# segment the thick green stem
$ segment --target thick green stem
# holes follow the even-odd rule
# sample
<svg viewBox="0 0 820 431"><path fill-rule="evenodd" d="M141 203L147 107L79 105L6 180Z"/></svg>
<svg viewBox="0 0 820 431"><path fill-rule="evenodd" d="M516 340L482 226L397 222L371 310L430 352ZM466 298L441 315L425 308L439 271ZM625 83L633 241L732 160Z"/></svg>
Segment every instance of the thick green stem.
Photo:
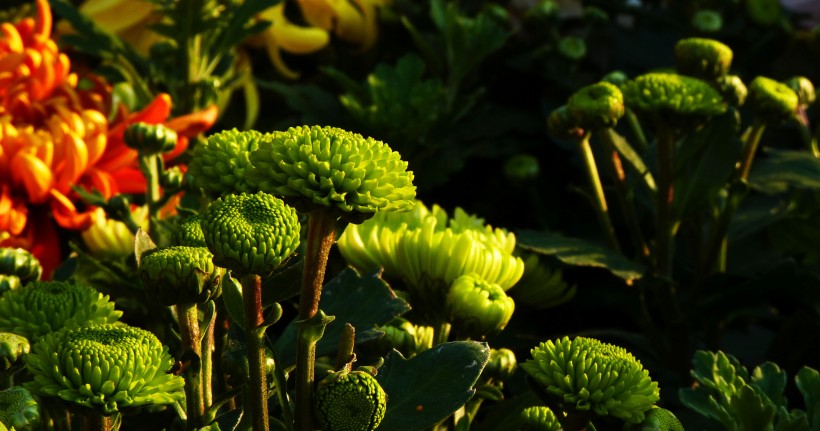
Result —
<svg viewBox="0 0 820 431"><path fill-rule="evenodd" d="M592 150L589 143L590 133L586 133L579 141L579 146L585 165L587 176L594 195L595 202L594 207L599 224L602 231L607 240L609 247L616 251L620 251L620 247L616 238L615 231L609 216L608 207Z"/></svg>
<svg viewBox="0 0 820 431"><path fill-rule="evenodd" d="M642 127L635 114L632 110L626 108L625 116L628 125L632 131L636 142L638 151L642 154L648 149L648 142Z"/></svg>
<svg viewBox="0 0 820 431"><path fill-rule="evenodd" d="M346 323L344 329L343 333L340 339L335 366L335 371L345 371L350 372L352 368L352 364L355 357L354 355L355 339L355 328L350 323Z"/></svg>
<svg viewBox="0 0 820 431"><path fill-rule="evenodd" d="M120 414L116 413L112 415L106 416L95 410L91 409L86 409L83 414L83 431L116 431L120 428L121 422Z"/></svg>
<svg viewBox="0 0 820 431"><path fill-rule="evenodd" d="M244 311L246 344L249 369L249 395L248 400L250 405L245 407L251 409L253 430L268 431L268 392L267 377L265 367L265 354L263 342L263 334L259 329L264 321L262 301L262 281L260 276L255 274L249 274L241 277Z"/></svg>
<svg viewBox="0 0 820 431"><path fill-rule="evenodd" d="M213 403L213 357L215 349L215 330L216 316L213 316L208 325L204 330L204 335L202 339L202 384L204 404L206 408L210 407Z"/></svg>
<svg viewBox="0 0 820 431"><path fill-rule="evenodd" d="M157 213L159 209L156 203L161 200L160 174L161 159L161 155L146 155L140 154L139 160L140 166L147 183L145 198L146 198L146 203L149 209L149 233L153 235L158 235L157 222Z"/></svg>
<svg viewBox="0 0 820 431"><path fill-rule="evenodd" d="M188 429L195 429L201 427L201 419L205 409L203 394L201 365L202 357L200 330L197 308L196 304L180 304L176 306L183 352L183 358L185 358L185 352L191 352L199 362L196 367L186 368L185 375L186 408Z"/></svg>
<svg viewBox="0 0 820 431"><path fill-rule="evenodd" d="M304 321L314 317L318 312L320 299L328 257L332 246L335 240L335 219L323 211L315 211L309 214L303 275L299 306L299 319ZM309 337L297 336L296 395L296 428L301 431L312 431L312 395L315 377L315 365L316 342L308 340ZM302 328L296 329L301 332Z"/></svg>
<svg viewBox="0 0 820 431"><path fill-rule="evenodd" d="M743 158L736 174L738 179L747 180L748 178L752 163L757 151L761 138L766 126L766 123L760 120L755 120L747 134L745 134L746 140L743 152Z"/></svg>
<svg viewBox="0 0 820 431"><path fill-rule="evenodd" d="M659 125L657 133L658 175L658 187L656 203L657 207L656 216L655 264L658 275L662 278L671 279L674 242L674 234L675 226L673 221L672 206L674 198L674 155L676 143L675 132L666 125Z"/></svg>

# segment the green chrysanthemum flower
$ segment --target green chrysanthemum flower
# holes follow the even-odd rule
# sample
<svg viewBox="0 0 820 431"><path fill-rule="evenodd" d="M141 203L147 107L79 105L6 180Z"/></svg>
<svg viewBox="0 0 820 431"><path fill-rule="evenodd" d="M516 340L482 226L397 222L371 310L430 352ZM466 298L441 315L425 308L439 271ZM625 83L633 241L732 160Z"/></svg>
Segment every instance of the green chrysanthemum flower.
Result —
<svg viewBox="0 0 820 431"><path fill-rule="evenodd" d="M200 247L205 247L206 245L201 226L201 215L191 215L179 221L172 232L172 243L177 246Z"/></svg>
<svg viewBox="0 0 820 431"><path fill-rule="evenodd" d="M478 339L496 334L504 328L512 316L515 307L513 299L508 297L500 286L485 281L476 274L468 274L457 278L450 287L446 300L446 313L455 330L459 333L468 337Z"/></svg>
<svg viewBox="0 0 820 431"><path fill-rule="evenodd" d="M384 325L375 327L376 329L385 333L382 337L374 341L374 349L379 356L383 356L393 349L399 350L404 357L408 358L432 347L433 335L433 328L429 326L419 326L401 317L397 317Z"/></svg>
<svg viewBox="0 0 820 431"><path fill-rule="evenodd" d="M577 287L568 285L562 278L562 272L560 268L548 266L541 261L538 254L530 253L523 255L524 271L522 278L508 293L516 302L537 309L544 309L558 306L572 299L577 291Z"/></svg>
<svg viewBox="0 0 820 431"><path fill-rule="evenodd" d="M0 274L0 296L2 296L5 292L18 289L23 283L18 276L12 275Z"/></svg>
<svg viewBox="0 0 820 431"><path fill-rule="evenodd" d="M0 424L10 429L20 431L35 430L39 429L41 421L41 414L39 404L32 394L26 389L22 387L15 387L0 391Z"/></svg>
<svg viewBox="0 0 820 431"><path fill-rule="evenodd" d="M694 13L692 17L691 23L694 28L705 33L714 33L720 31L723 26L723 19L719 12L713 10L703 9L705 10L700 10Z"/></svg>
<svg viewBox="0 0 820 431"><path fill-rule="evenodd" d="M581 128L593 130L615 126L620 118L624 115L625 109L623 95L616 85L605 82L601 82L581 88L568 99L567 108Z"/></svg>
<svg viewBox="0 0 820 431"><path fill-rule="evenodd" d="M30 352L30 343L26 338L17 334L6 332L0 332L0 372L10 369L21 357Z"/></svg>
<svg viewBox="0 0 820 431"><path fill-rule="evenodd" d="M216 265L230 269L240 274L267 274L272 272L296 250L300 241L300 225L296 211L281 200L265 193L260 192L255 194L227 195L211 203L202 217L201 225L207 246L214 255L213 261Z"/></svg>
<svg viewBox="0 0 820 431"><path fill-rule="evenodd" d="M637 111L649 114L657 114L661 115L707 117L717 115L726 111L727 106L720 94L709 84L697 78L668 73L647 73L627 82L622 88L623 95L627 106Z"/></svg>
<svg viewBox="0 0 820 431"><path fill-rule="evenodd" d="M795 76L783 82L796 93L798 97L798 102L800 106L807 106L812 104L816 99L816 94L814 85L808 78L801 76Z"/></svg>
<svg viewBox="0 0 820 431"><path fill-rule="evenodd" d="M566 336L562 339L543 343L531 350L533 358L520 365L548 393L555 397L569 408L617 417L629 423L639 423L644 420L645 414L659 399L659 391L657 383L651 380L648 372L634 356L621 347L605 343L592 338L578 337L571 340Z"/></svg>
<svg viewBox="0 0 820 431"><path fill-rule="evenodd" d="M401 160L400 155L382 142L337 128L304 126L291 128L284 132L275 132L261 142L258 150L253 152L250 157L253 167L248 174L248 182L256 186L261 190L282 197L291 205L304 212L319 209L332 212L354 222L360 222L378 211L390 210L401 211L411 209L414 203L415 189L412 172L407 170L407 162Z"/></svg>
<svg viewBox="0 0 820 431"><path fill-rule="evenodd" d="M265 135L253 130L241 132L235 129L217 133L208 137L207 141L200 144L192 151L192 159L189 165L189 172L195 184L214 197L230 193L249 193L257 191L247 183L246 176L251 167L250 154L258 148L261 141Z"/></svg>
<svg viewBox="0 0 820 431"><path fill-rule="evenodd" d="M22 283L26 283L30 281L38 280L42 274L42 268L38 259L28 251L20 248L0 248L0 275L12 275L18 277Z"/></svg>
<svg viewBox="0 0 820 431"><path fill-rule="evenodd" d="M90 286L60 281L34 281L16 290L5 293L0 299L0 331L7 331L22 335L33 341L50 332L56 331L64 327L71 327L89 324L109 323L116 322L123 313L114 309L114 303Z"/></svg>
<svg viewBox="0 0 820 431"><path fill-rule="evenodd" d="M742 106L745 102L748 93L748 89L739 76L735 75L725 75L720 77L716 80L717 86L723 97L731 106Z"/></svg>
<svg viewBox="0 0 820 431"><path fill-rule="evenodd" d="M159 154L164 152L168 152L174 149L177 143L177 135L174 130L161 124L150 124L142 122L137 122L127 127L124 132L123 139L130 148L140 151L147 155Z"/></svg>
<svg viewBox="0 0 820 431"><path fill-rule="evenodd" d="M518 366L517 360L513 351L506 348L502 348L498 349L491 349L490 352L489 359L482 373L482 378L492 379L498 381L505 381L512 377Z"/></svg>
<svg viewBox="0 0 820 431"><path fill-rule="evenodd" d="M727 74L730 68L733 57L733 52L728 46L716 40L704 38L687 38L678 41L675 47L676 67L679 73L710 81Z"/></svg>
<svg viewBox="0 0 820 431"><path fill-rule="evenodd" d="M561 429L561 425L554 413L547 406L533 406L524 409L520 414L518 420L520 425L519 430L522 431L558 431Z"/></svg>
<svg viewBox="0 0 820 431"><path fill-rule="evenodd" d="M203 303L216 298L221 294L221 281L226 269L214 265L211 252L205 247L172 246L168 247L153 249L143 254L140 261L139 273L149 298L158 300L160 304L168 306L175 305Z"/></svg>
<svg viewBox="0 0 820 431"><path fill-rule="evenodd" d="M386 410L387 398L386 394L377 381L372 375L364 371L356 371L348 372L342 371L331 374L320 382L315 395L316 403L316 416L321 429L325 431L372 431L376 429L383 419Z"/></svg>
<svg viewBox="0 0 820 431"><path fill-rule="evenodd" d="M799 105L799 99L797 93L785 84L781 83L769 78L759 76L754 79L749 86L749 102L756 114L766 121L781 121L795 114Z"/></svg>
<svg viewBox="0 0 820 431"><path fill-rule="evenodd" d="M639 430L674 431L685 431L680 421L673 413L668 410L656 406L647 412L645 420L641 424Z"/></svg>
<svg viewBox="0 0 820 431"><path fill-rule="evenodd" d="M184 382L182 378L168 373L174 362L167 349L153 334L143 329L121 325L104 324L62 330L45 336L41 341L34 345L30 354L25 357L26 366L35 378L24 386L36 395L56 397L97 410L108 416L125 408L156 404L170 404L182 399Z"/></svg>

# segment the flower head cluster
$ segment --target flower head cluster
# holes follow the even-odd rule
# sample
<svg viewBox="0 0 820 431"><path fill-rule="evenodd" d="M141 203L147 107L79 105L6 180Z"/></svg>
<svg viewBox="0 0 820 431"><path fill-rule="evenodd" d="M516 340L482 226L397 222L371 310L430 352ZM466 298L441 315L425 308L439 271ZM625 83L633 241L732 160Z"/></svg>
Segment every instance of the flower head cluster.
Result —
<svg viewBox="0 0 820 431"><path fill-rule="evenodd" d="M387 398L386 394L374 376L365 371L341 371L330 375L321 381L318 385L316 393L316 415L322 430L351 430L372 431L379 427L386 410Z"/></svg>
<svg viewBox="0 0 820 431"><path fill-rule="evenodd" d="M42 276L42 267L39 262L39 260L28 251L20 248L10 248L4 247L0 249L0 275L12 276L18 279L21 284L37 280Z"/></svg>
<svg viewBox="0 0 820 431"><path fill-rule="evenodd" d="M0 331L7 331L25 336L34 342L45 334L67 327L73 327L88 324L117 322L123 312L114 309L114 303L90 286L60 281L35 281L15 290L7 292L0 298Z"/></svg>
<svg viewBox="0 0 820 431"><path fill-rule="evenodd" d="M579 126L583 128L592 130L615 126L618 120L624 115L625 111L623 96L617 86L607 82L600 82L585 87L575 92L567 102L567 108Z"/></svg>
<svg viewBox="0 0 820 431"><path fill-rule="evenodd" d="M797 92L787 85L766 77L758 76L750 84L748 89L749 93L749 102L756 114L766 121L780 121L790 117L796 113L798 109L800 101Z"/></svg>
<svg viewBox="0 0 820 431"><path fill-rule="evenodd" d="M468 274L457 278L450 286L446 298L445 308L448 320L460 335L475 339L495 335L505 328L511 318L515 307L513 299L507 296L503 289L497 284L488 283L475 274Z"/></svg>
<svg viewBox="0 0 820 431"><path fill-rule="evenodd" d="M720 93L706 82L692 77L668 73L647 73L625 83L622 89L627 106L640 112L650 114L704 117L717 115L726 111L727 107Z"/></svg>
<svg viewBox="0 0 820 431"><path fill-rule="evenodd" d="M9 332L0 332L0 372L3 372L11 368L19 359L30 351L30 343L25 337Z"/></svg>
<svg viewBox="0 0 820 431"><path fill-rule="evenodd" d="M713 80L728 73L733 57L733 52L728 46L716 40L704 38L687 38L678 41L675 47L676 67L679 73L700 78L706 80Z"/></svg>
<svg viewBox="0 0 820 431"><path fill-rule="evenodd" d="M37 401L27 389L20 386L0 391L0 424L3 428L8 427L12 430L34 430L39 429L42 420L41 415L40 406Z"/></svg>
<svg viewBox="0 0 820 431"><path fill-rule="evenodd" d="M36 394L58 398L98 410L107 415L120 411L124 408L156 404L169 404L182 399L184 382L181 377L168 373L173 364L173 360L166 347L150 332L139 328L122 325L103 324L63 330L50 334L33 346L32 351L25 359L27 368L35 379L25 384L26 388Z"/></svg>
<svg viewBox="0 0 820 431"><path fill-rule="evenodd" d="M565 337L559 340L544 342L531 350L532 358L520 365L545 391L567 407L583 411L591 411L599 415L607 415L616 417L630 423L639 423L644 420L645 414L659 399L658 384L650 379L648 372L634 356L621 347L605 343L592 338L578 337L571 339Z"/></svg>
<svg viewBox="0 0 820 431"><path fill-rule="evenodd" d="M104 208L97 208L92 215L93 224L81 233L83 241L90 252L99 258L120 258L132 255L134 250L135 233L131 231L125 223L107 217ZM149 217L147 206L134 206L130 211L132 219L146 231L149 225L148 221Z"/></svg>
<svg viewBox="0 0 820 431"><path fill-rule="evenodd" d="M261 133L253 130L241 132L234 129L220 132L209 136L206 142L201 143L192 151L192 159L189 165L189 172L197 186L201 188L208 194L216 197L229 193L249 193L254 191L246 181L246 174L251 166L249 155L259 147L260 140L265 136Z"/></svg>
<svg viewBox="0 0 820 431"><path fill-rule="evenodd" d="M524 409L519 415L518 420L521 431L558 431L561 429L561 425L554 413L547 406L533 406Z"/></svg>
<svg viewBox="0 0 820 431"><path fill-rule="evenodd" d="M211 252L205 247L172 246L149 250L141 256L139 271L143 285L151 298L156 298L162 305L174 305L203 303L217 297L221 294L221 281L226 269L214 265Z"/></svg>

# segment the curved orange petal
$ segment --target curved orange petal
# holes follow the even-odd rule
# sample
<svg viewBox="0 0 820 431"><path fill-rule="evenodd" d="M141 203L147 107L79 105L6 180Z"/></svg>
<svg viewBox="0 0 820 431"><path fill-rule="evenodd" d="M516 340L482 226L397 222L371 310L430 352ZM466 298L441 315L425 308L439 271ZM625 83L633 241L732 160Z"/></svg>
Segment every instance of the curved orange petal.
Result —
<svg viewBox="0 0 820 431"><path fill-rule="evenodd" d="M28 209L24 202L20 201L15 201L11 195L9 187L4 184L0 190L0 231L7 232L14 236L19 235L25 227L27 221Z"/></svg>
<svg viewBox="0 0 820 431"><path fill-rule="evenodd" d="M67 193L71 186L82 176L88 165L88 151L84 142L73 133L64 133L62 141L64 152L63 160L59 161L56 170L55 187L63 193Z"/></svg>
<svg viewBox="0 0 820 431"><path fill-rule="evenodd" d="M19 185L22 184L26 190L29 197L29 202L37 204L45 202L53 183L53 178L52 173L48 165L38 158L31 154L20 151L16 153L11 162L11 177L13 182Z"/></svg>
<svg viewBox="0 0 820 431"><path fill-rule="evenodd" d="M60 227L72 230L83 230L88 228L93 222L93 209L83 212L79 212L73 202L63 194L56 190L52 190L51 195L52 199L50 200L52 213L55 220Z"/></svg>
<svg viewBox="0 0 820 431"><path fill-rule="evenodd" d="M169 152L162 154L164 162L168 162L174 159L185 152L188 148L189 140L186 136L178 135L177 143L173 150Z"/></svg>
<svg viewBox="0 0 820 431"><path fill-rule="evenodd" d="M177 117L167 121L164 125L174 130L179 135L189 137L194 136L211 128L218 118L219 112L217 105L213 104L198 112Z"/></svg>
<svg viewBox="0 0 820 431"><path fill-rule="evenodd" d="M47 0L36 0L37 16L37 20L35 21L34 34L44 40L48 39L50 35L52 26L52 17L50 7Z"/></svg>
<svg viewBox="0 0 820 431"><path fill-rule="evenodd" d="M80 185L91 191L96 190L105 198L109 198L113 196L115 187L114 180L109 173L95 168L91 168L85 172Z"/></svg>

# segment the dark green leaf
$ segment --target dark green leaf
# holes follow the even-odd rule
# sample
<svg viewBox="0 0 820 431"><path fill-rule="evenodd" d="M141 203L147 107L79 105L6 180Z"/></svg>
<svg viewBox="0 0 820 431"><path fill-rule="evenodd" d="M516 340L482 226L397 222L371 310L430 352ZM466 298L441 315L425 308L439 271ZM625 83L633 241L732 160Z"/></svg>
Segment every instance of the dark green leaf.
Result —
<svg viewBox="0 0 820 431"><path fill-rule="evenodd" d="M755 161L750 174L749 183L752 188L769 194L785 192L789 187L802 188L816 190L820 189L820 160L809 153L805 152L766 149Z"/></svg>
<svg viewBox="0 0 820 431"><path fill-rule="evenodd" d="M403 300L397 297L377 272L361 276L348 267L324 286L319 306L328 315L335 316L335 320L326 327L322 338L316 345L316 356L322 356L334 352L338 346L339 339L344 329L345 323L350 323L356 330L356 344L377 338L383 333L376 330L374 325L382 325L409 310L410 306ZM295 364L296 328L295 322L291 322L276 342L274 347L277 359L283 367L287 368Z"/></svg>
<svg viewBox="0 0 820 431"><path fill-rule="evenodd" d="M234 323L244 330L244 315L243 296L240 282L230 275L222 277L221 283L222 297L227 311Z"/></svg>
<svg viewBox="0 0 820 431"><path fill-rule="evenodd" d="M644 162L642 158L624 138L613 130L611 133L611 141L614 147L623 158L638 174L644 183L650 191L655 192L656 190L656 186L654 178Z"/></svg>
<svg viewBox="0 0 820 431"><path fill-rule="evenodd" d="M727 431L736 431L738 428L736 423L731 414L712 397L705 390L684 388L679 390L679 398L682 404L703 416L717 421L722 424Z"/></svg>
<svg viewBox="0 0 820 431"><path fill-rule="evenodd" d="M588 266L606 269L626 281L630 282L641 277L646 269L639 264L628 260L625 256L601 246L580 239L570 238L554 233L524 230L516 232L517 242L521 248L541 254L554 256L566 264L577 266Z"/></svg>
<svg viewBox="0 0 820 431"><path fill-rule="evenodd" d="M750 385L745 385L740 390L737 396L731 400L731 404L739 419L739 425L741 430L746 431L767 431L772 429L776 408L772 402L759 394Z"/></svg>
<svg viewBox="0 0 820 431"><path fill-rule="evenodd" d="M798 372L795 378L796 384L803 397L810 428L813 431L820 431L820 375L817 370L807 367L802 367Z"/></svg>
<svg viewBox="0 0 820 431"><path fill-rule="evenodd" d="M449 416L473 397L475 391L474 386L489 358L489 348L486 343L480 343L469 341L457 341L438 345L417 355L410 359L405 359L395 350L388 356L376 377L388 396L387 410L384 419L378 429L388 431L414 431L426 429Z"/></svg>
<svg viewBox="0 0 820 431"><path fill-rule="evenodd" d="M778 407L786 407L786 400L784 396L784 392L787 381L787 377L786 372L781 369L777 364L770 362L765 362L753 370L751 377L752 382L756 386Z"/></svg>

